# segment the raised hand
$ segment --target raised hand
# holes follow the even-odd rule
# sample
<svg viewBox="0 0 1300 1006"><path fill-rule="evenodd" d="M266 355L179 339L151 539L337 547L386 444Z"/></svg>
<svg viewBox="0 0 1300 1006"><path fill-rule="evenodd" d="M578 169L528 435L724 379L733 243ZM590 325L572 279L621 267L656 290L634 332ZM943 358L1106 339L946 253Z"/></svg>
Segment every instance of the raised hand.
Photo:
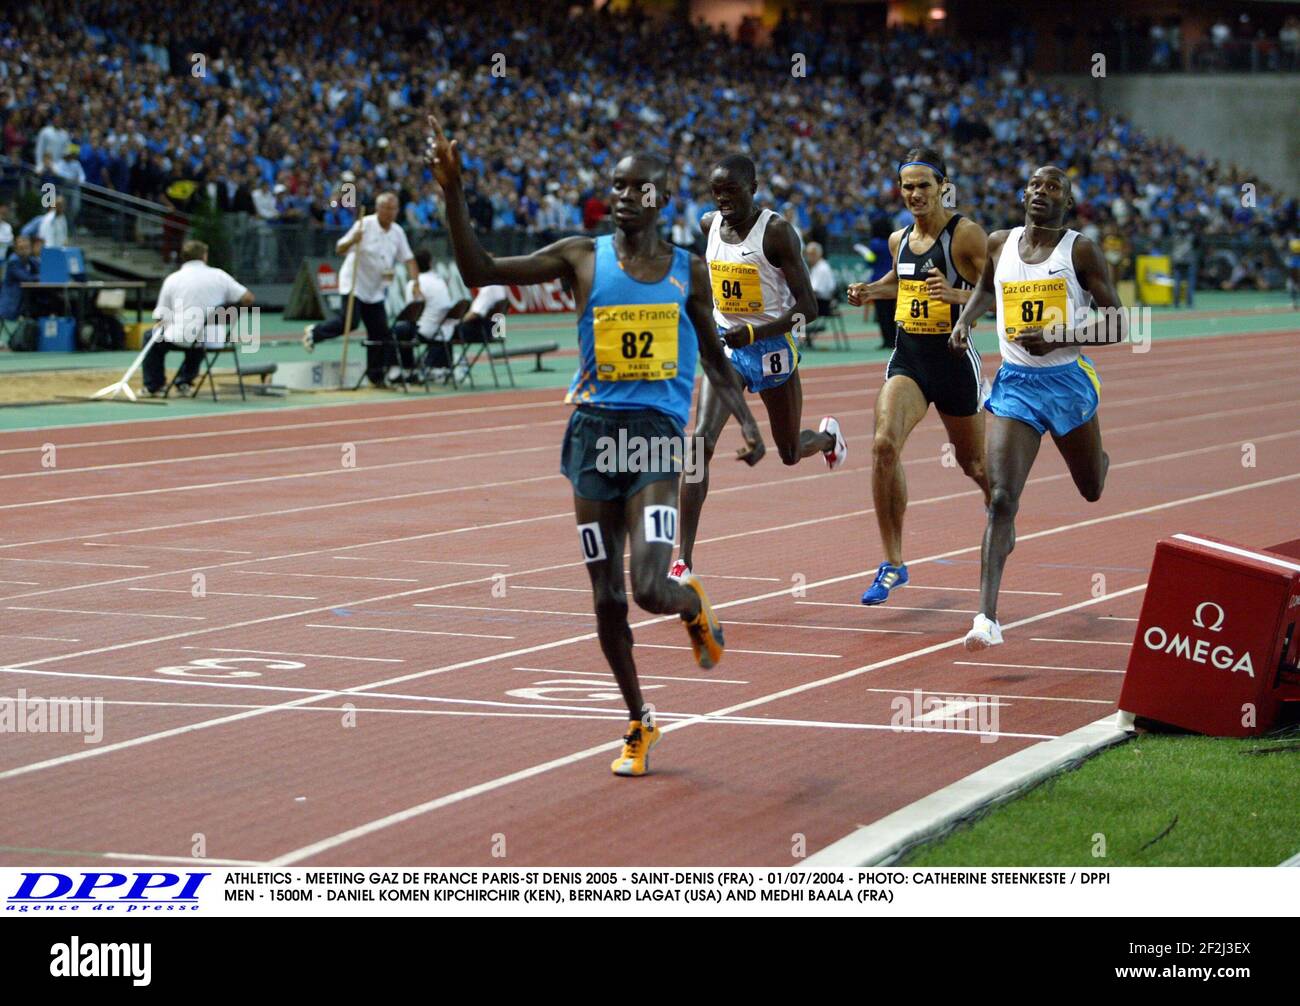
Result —
<svg viewBox="0 0 1300 1006"><path fill-rule="evenodd" d="M432 134L428 136L425 161L432 167L435 179L444 192L451 188L459 187L461 180L461 166L457 141L448 141L437 119L432 113L426 117Z"/></svg>

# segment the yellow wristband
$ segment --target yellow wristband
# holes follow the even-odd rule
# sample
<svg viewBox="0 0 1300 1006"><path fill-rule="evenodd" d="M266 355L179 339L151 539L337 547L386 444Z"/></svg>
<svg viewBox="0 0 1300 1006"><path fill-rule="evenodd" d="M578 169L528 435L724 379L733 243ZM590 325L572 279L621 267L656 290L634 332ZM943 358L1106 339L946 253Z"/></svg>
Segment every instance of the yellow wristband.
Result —
<svg viewBox="0 0 1300 1006"><path fill-rule="evenodd" d="M754 329L752 323L746 323L749 333L749 344L752 345L755 340Z"/></svg>

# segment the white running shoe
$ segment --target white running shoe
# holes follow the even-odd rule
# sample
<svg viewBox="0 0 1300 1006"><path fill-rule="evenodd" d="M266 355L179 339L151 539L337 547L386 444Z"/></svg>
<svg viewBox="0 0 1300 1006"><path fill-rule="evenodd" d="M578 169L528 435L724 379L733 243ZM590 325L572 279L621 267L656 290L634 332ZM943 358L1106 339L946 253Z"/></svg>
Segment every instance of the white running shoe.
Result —
<svg viewBox="0 0 1300 1006"><path fill-rule="evenodd" d="M683 560L677 559L670 567L668 575L669 579L680 583L692 574L690 568Z"/></svg>
<svg viewBox="0 0 1300 1006"><path fill-rule="evenodd" d="M844 464L847 456L847 444L837 420L833 417L823 417L818 431L828 433L835 439L835 447L830 451L823 452L825 458L830 470L836 470Z"/></svg>
<svg viewBox="0 0 1300 1006"><path fill-rule="evenodd" d="M971 629L964 638L965 649L969 651L979 651L1004 642L999 622L992 620L981 613L976 616Z"/></svg>
<svg viewBox="0 0 1300 1006"><path fill-rule="evenodd" d="M314 334L315 324L310 324L304 327L304 333L302 339L302 343L307 352L310 353L314 351Z"/></svg>

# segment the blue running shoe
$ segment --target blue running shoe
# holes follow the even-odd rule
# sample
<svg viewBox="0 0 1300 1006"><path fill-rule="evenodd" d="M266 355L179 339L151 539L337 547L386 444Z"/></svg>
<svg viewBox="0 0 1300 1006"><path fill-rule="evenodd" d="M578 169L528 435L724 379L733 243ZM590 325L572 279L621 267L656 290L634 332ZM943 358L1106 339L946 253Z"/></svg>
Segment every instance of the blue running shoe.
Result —
<svg viewBox="0 0 1300 1006"><path fill-rule="evenodd" d="M877 574L870 588L862 595L861 603L865 605L875 605L883 603L888 599L891 590L908 583L907 565L892 566L887 562L882 562L879 567Z"/></svg>

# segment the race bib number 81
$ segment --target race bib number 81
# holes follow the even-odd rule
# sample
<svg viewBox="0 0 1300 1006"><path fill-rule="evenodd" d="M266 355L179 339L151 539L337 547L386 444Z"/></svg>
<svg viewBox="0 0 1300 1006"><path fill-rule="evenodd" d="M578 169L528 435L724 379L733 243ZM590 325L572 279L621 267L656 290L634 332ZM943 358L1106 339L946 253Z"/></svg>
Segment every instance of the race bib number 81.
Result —
<svg viewBox="0 0 1300 1006"><path fill-rule="evenodd" d="M714 260L709 262L713 299L718 310L725 314L761 314L764 310L764 304L757 266L749 264Z"/></svg>
<svg viewBox="0 0 1300 1006"><path fill-rule="evenodd" d="M1045 279L1004 282L1002 286L1003 312L1006 339L1013 342L1017 333L1024 327L1048 327L1054 325L1064 325L1067 321L1067 295L1066 280L1064 276L1058 279Z"/></svg>
<svg viewBox="0 0 1300 1006"><path fill-rule="evenodd" d="M952 327L952 310L948 304L929 297L927 282L923 280L909 280L899 279L896 307L895 322L911 334L948 334Z"/></svg>
<svg viewBox="0 0 1300 1006"><path fill-rule="evenodd" d="M677 303L593 307L593 323L597 379L602 381L665 380L677 376L679 309Z"/></svg>

